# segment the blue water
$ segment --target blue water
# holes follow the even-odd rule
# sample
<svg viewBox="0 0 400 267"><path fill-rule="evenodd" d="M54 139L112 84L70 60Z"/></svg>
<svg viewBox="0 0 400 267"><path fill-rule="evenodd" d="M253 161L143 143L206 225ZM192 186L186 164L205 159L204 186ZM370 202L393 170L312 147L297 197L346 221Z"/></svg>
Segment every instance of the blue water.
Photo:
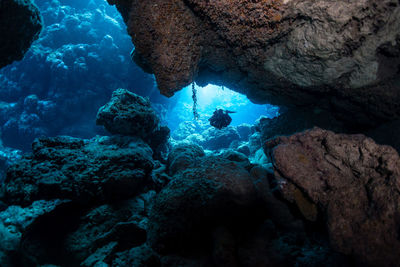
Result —
<svg viewBox="0 0 400 267"><path fill-rule="evenodd" d="M257 105L248 100L246 96L231 90L225 87L210 84L204 87L195 86L197 93L197 108L199 115L199 120L203 123L208 123L208 120L216 109L222 109L236 112L229 115L232 117L232 126L236 126L245 123L250 124L254 124L256 120L263 116L270 118L275 117L279 115L279 111L278 107L270 105ZM184 88L179 92L175 94L172 98L176 104L170 108L167 117L168 124L171 129L175 129L180 122L194 120L193 112L192 89L191 85Z"/></svg>
<svg viewBox="0 0 400 267"><path fill-rule="evenodd" d="M43 135L47 136L68 135L84 138L89 138L98 134L102 135L107 134L102 128L95 125L95 119L98 108L106 103L115 89L125 88L140 95L149 97L164 123L174 130L182 122L194 120L192 110L193 105L191 85L184 89L171 98L167 98L159 94L153 75L146 74L131 60L130 53L133 48L130 37L127 33L125 24L114 6L109 6L105 0L35 0L43 16L45 27L40 36L22 61L13 63L0 71L0 125L3 146L28 151L34 138ZM215 108L228 109L237 113L231 114L233 126L244 123L253 124L261 116L274 117L279 113L275 106L253 104L245 96L222 87L211 84L205 87L197 87L199 120L195 122L206 126Z"/></svg>

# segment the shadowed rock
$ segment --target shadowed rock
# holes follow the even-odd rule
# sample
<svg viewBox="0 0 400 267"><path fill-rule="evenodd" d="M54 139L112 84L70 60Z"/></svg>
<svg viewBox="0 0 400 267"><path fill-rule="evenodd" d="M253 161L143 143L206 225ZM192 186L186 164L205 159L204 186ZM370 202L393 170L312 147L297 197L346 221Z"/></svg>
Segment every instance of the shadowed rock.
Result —
<svg viewBox="0 0 400 267"><path fill-rule="evenodd" d="M287 137L280 137L266 142L266 153L269 153L273 161L278 186L284 198L295 204L306 219L313 222L319 218L325 220L329 234L331 246L338 251L342 253L355 256L358 261L374 266L394 266L398 264L400 255L399 225L400 221L400 159L398 154L392 147L377 145L373 140L362 135L350 135L338 134L317 128Z"/></svg>
<svg viewBox="0 0 400 267"><path fill-rule="evenodd" d="M42 28L41 18L37 7L29 0L2 0L0 3L0 30L1 34L0 43L0 69L16 60L21 60L33 42L37 39Z"/></svg>
<svg viewBox="0 0 400 267"><path fill-rule="evenodd" d="M33 155L27 155L18 163L14 165L8 170L7 177L2 187L4 194L3 198L5 202L23 205L39 199L70 199L84 203L89 202L122 199L132 196L138 193L147 185L151 183L150 173L153 167L152 152L148 145L139 140L129 137L101 137L88 140L67 137L45 138L37 139L33 144Z"/></svg>
<svg viewBox="0 0 400 267"><path fill-rule="evenodd" d="M136 0L114 0L108 2L117 6L124 18L136 49L134 58L138 64L148 71L154 73L161 93L170 96L194 80L200 84L214 83L223 84L246 95L256 102L289 105L318 105L326 109L335 110L338 117L353 124L371 125L400 116L400 88L399 84L400 48L400 7L397 0L346 1L312 0L299 1L287 0L267 0L253 1L245 0L223 1L189 0L163 0L156 3Z"/></svg>
<svg viewBox="0 0 400 267"><path fill-rule="evenodd" d="M149 215L148 241L154 249L165 252L178 251L182 249L197 247L199 240L210 238L211 229L219 224L234 224L246 217L249 208L255 204L256 192L249 173L238 164L218 157L204 157L191 160L193 162L183 170L177 173L174 178L156 197Z"/></svg>
<svg viewBox="0 0 400 267"><path fill-rule="evenodd" d="M161 126L159 118L152 107L149 100L124 89L119 89L114 91L110 102L99 109L96 120L96 125L103 125L107 131L113 134L118 134L122 135L139 137L151 146L157 156L161 150L164 150L170 134L170 129L166 126Z"/></svg>

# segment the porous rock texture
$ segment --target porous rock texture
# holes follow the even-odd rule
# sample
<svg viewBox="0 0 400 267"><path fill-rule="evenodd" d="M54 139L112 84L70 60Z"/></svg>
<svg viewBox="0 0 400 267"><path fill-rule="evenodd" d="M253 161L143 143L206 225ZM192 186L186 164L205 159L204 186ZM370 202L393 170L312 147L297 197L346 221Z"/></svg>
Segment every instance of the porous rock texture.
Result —
<svg viewBox="0 0 400 267"><path fill-rule="evenodd" d="M112 134L118 134L126 136L134 136L140 138L150 145L154 152L157 153L161 151L168 141L170 131L168 127L160 125L160 120L153 108L151 106L149 99L140 96L125 89L119 89L113 92L110 102L100 108L97 115L96 122L97 125L102 125Z"/></svg>
<svg viewBox="0 0 400 267"><path fill-rule="evenodd" d="M399 236L400 214L400 158L397 152L391 147L378 145L371 139L361 135L350 135L338 134L317 128L287 137L280 137L267 141L265 151L272 157L278 187L284 199L295 204L306 219L312 221L323 220L326 224L329 235L331 246L338 251L345 254L354 256L359 263L374 266L397 266L400 259L400 241Z"/></svg>
<svg viewBox="0 0 400 267"><path fill-rule="evenodd" d="M69 137L42 138L36 139L32 146L33 153L27 155L19 162L9 169L3 187L3 199L8 203L28 204L35 200L46 199L69 199L83 203L90 201L109 201L135 195L151 182L150 174L153 168L152 151L149 146L139 139L131 137L114 136L112 137L101 137L88 140Z"/></svg>
<svg viewBox="0 0 400 267"><path fill-rule="evenodd" d="M254 102L284 105L317 105L336 112L341 119L364 125L372 125L384 120L396 118L400 116L400 88L399 84L400 48L400 5L398 0L331 1L327 0L256 0L213 1L199 0L163 0L155 2L135 0L107 0L111 4L115 4L123 16L136 49L133 58L144 69L155 74L161 94L169 96L194 80L202 85L211 82L225 85L234 90L244 93Z"/></svg>
<svg viewBox="0 0 400 267"><path fill-rule="evenodd" d="M16 60L21 60L33 42L37 39L42 28L42 24L39 11L35 5L29 0L2 0L0 3L0 30L1 34L0 45L0 69Z"/></svg>

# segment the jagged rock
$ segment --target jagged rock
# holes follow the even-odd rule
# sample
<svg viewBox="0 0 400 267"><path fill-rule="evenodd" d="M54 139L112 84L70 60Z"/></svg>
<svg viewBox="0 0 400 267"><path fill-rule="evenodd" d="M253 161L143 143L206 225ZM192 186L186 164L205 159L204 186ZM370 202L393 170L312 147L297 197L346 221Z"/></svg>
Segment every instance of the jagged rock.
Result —
<svg viewBox="0 0 400 267"><path fill-rule="evenodd" d="M396 266L400 259L400 241L398 237L400 214L400 159L398 153L391 147L376 144L373 140L362 135L343 135L316 128L288 137L281 137L268 141L265 149L272 159L274 164L275 174L280 191L285 199L295 204L306 219L312 221L319 219L325 219L330 239L331 246L336 250L347 255L353 255L359 262L373 266Z"/></svg>
<svg viewBox="0 0 400 267"><path fill-rule="evenodd" d="M23 0L3 0L0 4L0 31L2 35L0 43L0 69L16 60L21 60L33 42L37 39L42 28L40 13L36 6L29 0L21 1Z"/></svg>
<svg viewBox="0 0 400 267"><path fill-rule="evenodd" d="M203 148L195 144L181 144L174 147L171 151L168 156L167 166L169 175L173 175L180 171L184 171L195 162L205 155Z"/></svg>
<svg viewBox="0 0 400 267"><path fill-rule="evenodd" d="M261 1L240 0L211 2L204 0L163 0L154 5L150 2L133 0L114 0L108 2L117 6L124 18L136 49L134 60L147 71L154 73L162 94L169 96L195 80L199 85L211 83L224 84L230 88L244 93L257 103L268 103L283 105L303 105L318 106L336 111L340 117L348 122L369 125L400 117L400 87L398 81L398 68L400 64L400 6L397 0L377 0L349 2L324 0L316 1L271 0Z"/></svg>
<svg viewBox="0 0 400 267"><path fill-rule="evenodd" d="M218 157L208 156L210 157L200 157L193 161L182 171L175 174L174 178L156 197L150 212L148 232L148 241L154 250L165 252L178 251L182 249L189 250L202 245L200 240L209 239L211 229L219 224L226 225L240 225L240 221L250 215L255 203L255 189L249 173L237 163Z"/></svg>
<svg viewBox="0 0 400 267"><path fill-rule="evenodd" d="M110 102L99 109L96 120L96 125L103 125L111 134L119 134L129 136L135 136L140 138L147 142L157 152L168 140L170 132L169 128L165 126L160 127L160 121L156 113L153 109L149 100L124 89L119 89L114 91Z"/></svg>
<svg viewBox="0 0 400 267"><path fill-rule="evenodd" d="M36 139L32 146L33 154L25 156L20 162L9 168L5 182L2 186L4 193L3 200L8 203L28 204L35 200L60 198L69 199L83 203L88 202L128 198L140 192L147 185L152 183L150 174L153 167L152 152L148 145L137 139L129 137L112 136L114 137L99 137L88 140L68 137L42 138Z"/></svg>

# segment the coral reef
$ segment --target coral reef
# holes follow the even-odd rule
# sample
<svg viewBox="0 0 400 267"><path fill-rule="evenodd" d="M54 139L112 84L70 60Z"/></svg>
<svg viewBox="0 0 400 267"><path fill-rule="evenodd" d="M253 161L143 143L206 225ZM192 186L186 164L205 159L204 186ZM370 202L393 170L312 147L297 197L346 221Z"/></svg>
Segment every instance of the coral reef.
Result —
<svg viewBox="0 0 400 267"><path fill-rule="evenodd" d="M145 72L154 73L161 93L169 96L191 82L225 84L259 102L271 101L287 106L280 109L269 108L255 124L234 125L218 130L208 124L206 111L198 120L181 122L179 116L192 115L192 106L170 104L167 108L157 95L152 77L137 70L128 53L132 47L119 14L103 0L36 0L46 26L23 60L0 70L0 123L1 129L0 170L7 168L6 177L0 184L0 263L3 267L25 266L136 266L140 267L193 266L244 266L397 266L400 260L400 156L394 148L382 144L390 144L399 149L398 141L400 41L400 6L397 0L343 1L242 0L220 1L190 0L108 0L109 4L117 6L136 46L131 56ZM37 19L30 22L39 27L38 13L29 1L0 1L0 15L11 2L31 10L24 15ZM22 56L28 47L27 39L20 39L19 53L0 59L0 67ZM176 111L172 131L165 125L166 109ZM0 28L17 22L0 17ZM24 154L10 146L26 150L33 138L32 151ZM37 38L31 25L27 25L27 37ZM27 23L19 15L11 12L19 23ZM361 131L375 138L380 144L363 134L350 135Z"/></svg>
<svg viewBox="0 0 400 267"><path fill-rule="evenodd" d="M33 42L37 39L42 28L42 23L40 14L36 6L29 0L3 0L0 4L0 32L2 33L2 37L0 41L0 69L16 60L21 60Z"/></svg>
<svg viewBox="0 0 400 267"><path fill-rule="evenodd" d="M152 77L142 72L132 61L129 54L133 47L128 36L125 31L125 26L118 12L103 0L87 1L52 1L36 0L35 3L41 11L45 25L39 39L34 43L21 62L17 62L0 70L0 98L3 102L0 106L0 123L3 143L7 146L28 151L34 138L42 136L69 135L82 138L90 138L97 134L106 134L92 123L98 108L106 103L112 91L118 88L127 88L141 94L145 94L152 97L153 102L162 101L158 93L154 94L149 93L154 89L154 82ZM2 4L13 1L2 1Z"/></svg>
<svg viewBox="0 0 400 267"><path fill-rule="evenodd" d="M0 247L0 256L4 266L26 266L50 264L62 266L179 266L226 266L290 265L301 263L308 266L348 264L348 259L329 248L327 235L322 232L320 238L306 231L304 225L309 223L297 214L292 214L290 206L275 196L270 184L275 180L269 164L252 164L245 155L230 149L217 150L205 153L200 146L186 141L175 145L169 153L166 165L154 158L158 155L141 138L153 143L140 131L130 129L157 129L159 121L145 99L120 88L113 95L112 100L98 111L102 120L114 134L110 137L97 137L89 140L69 137L38 138L33 144L33 153L27 154L17 163L10 167L0 191L0 235L5 240ZM240 129L249 137L251 129L241 124ZM121 121L115 121L115 117L123 118L123 128L119 127ZM153 120L144 119L148 114Z"/></svg>
<svg viewBox="0 0 400 267"><path fill-rule="evenodd" d="M35 200L60 198L84 202L90 201L109 201L134 195L142 190L151 180L150 174L153 167L152 150L143 141L134 138L113 136L97 138L86 140L68 137L40 138L33 143L33 155L28 155L8 170L4 188L4 199L10 203L28 204Z"/></svg>
<svg viewBox="0 0 400 267"><path fill-rule="evenodd" d="M156 3L134 0L116 0L108 2L117 6L124 18L136 49L136 61L147 70L155 74L161 94L169 96L194 80L199 84L218 83L245 94L257 103L269 103L288 106L299 105L308 105L334 111L338 118L352 125L357 124L367 126L378 125L381 121L397 119L400 113L398 73L400 61L400 19L399 4L397 0L351 2L320 0L322 1L240 0L229 1L181 0L177 1L163 0Z"/></svg>

